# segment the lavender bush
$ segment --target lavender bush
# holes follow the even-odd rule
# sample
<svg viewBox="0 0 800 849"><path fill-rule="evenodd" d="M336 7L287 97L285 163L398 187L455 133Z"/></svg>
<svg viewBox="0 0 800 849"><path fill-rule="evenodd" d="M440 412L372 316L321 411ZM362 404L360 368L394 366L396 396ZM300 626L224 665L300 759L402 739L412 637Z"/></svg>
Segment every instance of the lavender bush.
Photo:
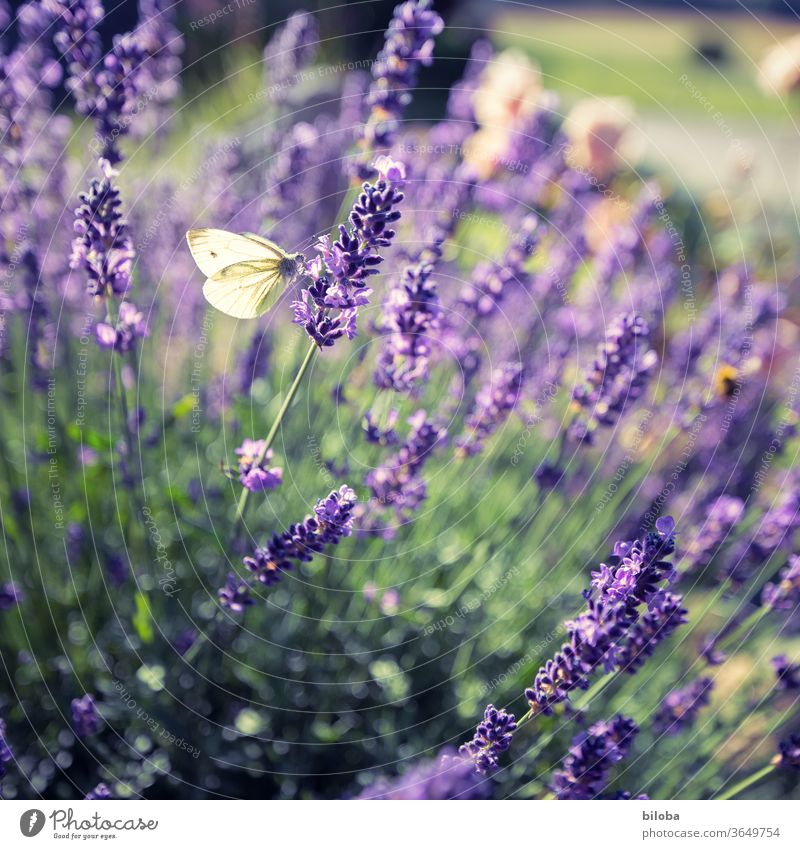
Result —
<svg viewBox="0 0 800 849"><path fill-rule="evenodd" d="M231 51L232 74L194 98L198 80L180 66L193 34L179 5L140 0L136 26L109 39L101 0L40 0L20 5L0 46L0 276L0 386L5 439L0 450L0 792L4 798L150 798L575 799L797 797L800 567L800 480L796 470L800 405L795 244L777 251L771 235L751 226L733 250L738 221L626 158L629 112L614 101L562 104L528 54L477 38L445 104L427 89L456 38L428 0L397 5L373 60L340 63L322 21L301 10L270 31L260 68ZM303 256L302 269L269 313L244 324L208 307L183 234L198 226L256 232Z"/></svg>

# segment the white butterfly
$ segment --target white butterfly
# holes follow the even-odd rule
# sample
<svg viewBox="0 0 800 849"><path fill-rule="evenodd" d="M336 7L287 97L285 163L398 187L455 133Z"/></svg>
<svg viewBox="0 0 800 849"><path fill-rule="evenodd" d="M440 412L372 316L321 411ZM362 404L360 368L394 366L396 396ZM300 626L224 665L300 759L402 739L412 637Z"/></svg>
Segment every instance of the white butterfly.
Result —
<svg viewBox="0 0 800 849"><path fill-rule="evenodd" d="M199 268L207 277L202 293L210 304L225 314L242 319L258 317L270 308L297 273L303 260L302 254L288 254L273 242L251 233L238 234L218 229L205 228L187 231L187 241L193 257Z"/></svg>

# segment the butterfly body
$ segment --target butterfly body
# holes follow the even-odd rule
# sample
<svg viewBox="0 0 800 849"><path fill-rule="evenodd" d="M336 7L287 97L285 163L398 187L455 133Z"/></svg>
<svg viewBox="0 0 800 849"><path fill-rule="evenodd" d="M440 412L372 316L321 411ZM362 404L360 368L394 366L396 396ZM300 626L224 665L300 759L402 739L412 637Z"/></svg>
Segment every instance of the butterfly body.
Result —
<svg viewBox="0 0 800 849"><path fill-rule="evenodd" d="M289 254L272 242L252 233L238 234L211 228L187 231L187 239L193 258L207 278L203 288L204 296L218 310L236 318L255 318L267 311L276 301L297 274L304 260L302 254Z"/></svg>

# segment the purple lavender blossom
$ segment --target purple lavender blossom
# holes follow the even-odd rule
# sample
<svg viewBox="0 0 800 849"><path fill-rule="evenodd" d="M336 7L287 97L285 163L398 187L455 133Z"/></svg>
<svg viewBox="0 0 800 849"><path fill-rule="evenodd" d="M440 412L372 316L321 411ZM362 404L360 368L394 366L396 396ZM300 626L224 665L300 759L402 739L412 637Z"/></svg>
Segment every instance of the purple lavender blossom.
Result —
<svg viewBox="0 0 800 849"><path fill-rule="evenodd" d="M608 722L598 722L582 733L573 738L569 751L560 769L553 774L552 789L557 799L586 800L596 798L607 785L611 767L627 755L638 732L637 724L628 717L620 715Z"/></svg>
<svg viewBox="0 0 800 849"><path fill-rule="evenodd" d="M457 442L457 454L462 457L474 456L482 451L485 443L503 424L515 408L521 392L524 377L522 365L518 363L508 363L495 370L489 382L478 391L473 409L467 418L466 427L470 432Z"/></svg>
<svg viewBox="0 0 800 849"><path fill-rule="evenodd" d="M6 582L0 586L0 612L7 611L24 600L24 596L21 590L12 582Z"/></svg>
<svg viewBox="0 0 800 849"><path fill-rule="evenodd" d="M495 313L500 303L514 284L526 279L525 265L538 245L540 222L536 215L531 214L526 216L518 225L514 236L500 263L480 263L475 269L469 282L460 293L459 302L466 312L466 319L473 322L477 319L486 318Z"/></svg>
<svg viewBox="0 0 800 849"><path fill-rule="evenodd" d="M787 566L780 571L778 583L767 583L762 593L762 602L774 610L791 610L800 605L800 555L792 555Z"/></svg>
<svg viewBox="0 0 800 849"><path fill-rule="evenodd" d="M411 91L416 84L419 65L431 65L433 55L434 39L444 28L443 20L431 9L430 0L408 0L395 8L392 20L385 34L385 43L372 68L373 81L366 99L370 114L359 141L361 152L356 168L357 177L368 179L371 173L368 165L376 151L388 149L392 144L397 133L404 110L411 100Z"/></svg>
<svg viewBox="0 0 800 849"><path fill-rule="evenodd" d="M89 791L85 797L86 800L103 800L112 799L113 796L109 788L105 783L101 782L95 786L92 790Z"/></svg>
<svg viewBox="0 0 800 849"><path fill-rule="evenodd" d="M250 606L255 603L250 594L250 589L246 582L240 579L237 575L231 573L226 577L226 582L218 591L218 599L222 607L229 609L234 613L240 614L244 612L248 606Z"/></svg>
<svg viewBox="0 0 800 849"><path fill-rule="evenodd" d="M569 700L571 691L588 688L590 675L600 668L610 671L630 664L629 672L633 672L647 655L680 623L685 612L680 606L680 597L665 593L659 587L659 582L672 574L671 565L662 558L674 550L674 523L669 516L657 522L656 530L635 542L617 542L608 565L593 574L593 587L584 594L588 599L587 606L576 618L565 623L569 639L537 672L532 686L524 692L534 714L551 714L555 705ZM648 611L640 617L638 607L648 604ZM621 566L623 574L616 577ZM632 570L633 580L628 577Z"/></svg>
<svg viewBox="0 0 800 849"><path fill-rule="evenodd" d="M99 347L108 350L114 350L120 353L126 353L133 349L137 340L148 336L148 329L144 315L129 300L120 304L118 319L115 326L104 322L98 323L95 329L96 340Z"/></svg>
<svg viewBox="0 0 800 849"><path fill-rule="evenodd" d="M472 759L456 756L449 750L444 750L438 757L414 765L400 777L393 780L381 779L367 788L359 795L358 799L425 800L477 799L487 797L489 790L489 783L476 772Z"/></svg>
<svg viewBox="0 0 800 849"><path fill-rule="evenodd" d="M54 42L57 48L64 57L68 67L67 88L75 98L77 111L83 115L89 115L94 107L96 95L93 76L99 66L102 55L102 42L96 28L105 16L101 0L45 0L45 8L58 18Z"/></svg>
<svg viewBox="0 0 800 849"><path fill-rule="evenodd" d="M309 562L329 545L337 545L343 537L349 536L352 532L354 507L357 499L354 491L345 485L317 502L313 516L307 516L302 522L291 525L288 530L280 534L274 534L266 546L257 548L252 555L244 558L244 564L260 583L270 586L279 581L283 572L291 569L294 563Z"/></svg>
<svg viewBox="0 0 800 849"><path fill-rule="evenodd" d="M351 341L356 335L356 315L359 307L366 305L372 292L365 283L368 277L377 273L377 266L384 260L377 250L390 246L396 232L388 226L399 219L400 213L395 207L405 198L400 190L405 178L404 166L386 157L379 157L375 164L379 180L374 184L366 183L350 214L350 231L343 225L339 225L339 238L332 243L326 235L316 245L320 255L307 267L311 282L308 288L302 290L300 300L293 302L294 322L302 326L319 347L329 347L345 334Z"/></svg>
<svg viewBox="0 0 800 849"><path fill-rule="evenodd" d="M776 689L780 691L790 691L800 689L800 664L791 663L785 655L779 655L771 659L771 663L776 677Z"/></svg>
<svg viewBox="0 0 800 849"><path fill-rule="evenodd" d="M657 647L670 636L681 625L686 623L687 612L683 605L683 599L681 595L665 592L657 595L646 612L626 633L624 642L617 648L615 658L617 668L629 674L635 674L647 658L652 655Z"/></svg>
<svg viewBox="0 0 800 849"><path fill-rule="evenodd" d="M97 711L93 697L86 693L83 697L76 698L71 701L71 708L73 727L78 737L85 738L95 735L99 731L101 723L100 717Z"/></svg>
<svg viewBox="0 0 800 849"><path fill-rule="evenodd" d="M491 704L486 707L483 720L478 724L473 739L460 747L458 752L461 756L470 758L474 763L477 771L482 774L489 774L499 769L499 754L509 749L512 740L513 734L517 727L514 715L508 713L503 709L497 709Z"/></svg>
<svg viewBox="0 0 800 849"><path fill-rule="evenodd" d="M659 359L654 350L649 348L649 328L643 318L635 313L626 313L613 322L607 333L605 342L598 347L598 352L592 368L585 376L585 385L576 387L573 393L573 400L577 409L584 412L584 417L577 418L570 427L570 435L572 439L592 444L595 431L599 426L611 426L621 417L628 406L642 395L649 375Z"/></svg>
<svg viewBox="0 0 800 849"><path fill-rule="evenodd" d="M93 179L88 192L80 194L81 205L76 209L74 227L77 235L73 241L70 265L73 269L83 268L88 274L88 293L92 296L124 295L130 284L132 264L135 254L127 224L122 215L119 189L111 182L114 173L109 164L101 161L101 165L104 175L102 179Z"/></svg>
<svg viewBox="0 0 800 849"><path fill-rule="evenodd" d="M269 85L269 94L279 104L287 103L290 99L291 88L300 81L300 72L314 60L318 49L319 31L315 18L307 12L299 10L289 16L285 23L267 45L264 51L263 60Z"/></svg>
<svg viewBox="0 0 800 849"><path fill-rule="evenodd" d="M242 485L250 491L255 492L276 489L282 482L282 469L278 467L267 468L273 453L271 449L261 456L265 445L265 440L259 440L245 439L240 447L234 450L238 458L238 469L230 468L224 471L230 477L237 477Z"/></svg>
<svg viewBox="0 0 800 849"><path fill-rule="evenodd" d="M707 677L701 677L682 688L676 689L667 694L662 701L653 721L654 730L658 733L677 734L693 724L699 711L709 704L713 681Z"/></svg>
<svg viewBox="0 0 800 849"><path fill-rule="evenodd" d="M404 270L400 285L392 289L385 305L381 325L381 329L385 335L377 362L375 374L375 384L382 389L392 389L399 392L408 392L427 378L429 361L432 349L429 334L438 327L441 310L436 283L431 277L434 270L434 263L441 255L441 242L432 246L432 257L407 266Z"/></svg>

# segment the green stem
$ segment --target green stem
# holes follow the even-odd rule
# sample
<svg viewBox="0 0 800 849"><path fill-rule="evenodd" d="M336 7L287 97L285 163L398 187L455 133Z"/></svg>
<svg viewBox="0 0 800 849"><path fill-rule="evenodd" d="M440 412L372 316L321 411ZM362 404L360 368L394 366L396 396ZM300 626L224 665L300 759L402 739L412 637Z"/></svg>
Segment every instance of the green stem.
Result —
<svg viewBox="0 0 800 849"><path fill-rule="evenodd" d="M733 798L746 790L751 786L770 774L776 767L776 763L770 763L736 784L726 792L715 797L718 800L728 800Z"/></svg>
<svg viewBox="0 0 800 849"><path fill-rule="evenodd" d="M274 441L282 424L283 419L289 408L315 355L319 349L316 343L312 342L289 390L268 433L263 447L256 461L256 465L260 465L264 460ZM243 488L238 502L234 526L234 532L244 517L249 493L249 489Z"/></svg>

